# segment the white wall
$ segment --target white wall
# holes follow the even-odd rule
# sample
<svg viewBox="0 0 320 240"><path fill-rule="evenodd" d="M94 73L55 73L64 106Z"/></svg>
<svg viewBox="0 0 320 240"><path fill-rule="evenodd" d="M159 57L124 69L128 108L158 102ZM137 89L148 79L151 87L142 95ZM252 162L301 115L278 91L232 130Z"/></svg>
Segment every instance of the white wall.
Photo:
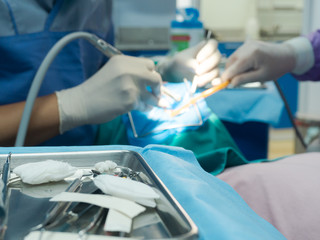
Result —
<svg viewBox="0 0 320 240"><path fill-rule="evenodd" d="M200 5L200 17L203 22L205 27L210 29L217 33L221 33L223 35L228 35L231 40L233 39L232 32L234 32L236 36L240 32L242 39L244 35L243 30L248 17L246 11L248 4L249 0L201 0Z"/></svg>
<svg viewBox="0 0 320 240"><path fill-rule="evenodd" d="M121 50L166 50L170 48L169 37L169 29L171 21L175 19L176 11L176 1L172 0L113 0L113 18L115 29L115 45Z"/></svg>
<svg viewBox="0 0 320 240"><path fill-rule="evenodd" d="M160 0L162 1L154 0L113 0L113 17L114 23L116 28L124 26L127 27L166 27L170 26L170 22L175 18L175 8L176 2L172 0Z"/></svg>
<svg viewBox="0 0 320 240"><path fill-rule="evenodd" d="M302 16L303 0L222 0L200 0L200 16L206 27L211 29L219 34L223 41L243 41L245 38L245 27L250 17L254 14L252 11L252 7L255 3L256 15L260 26L260 30L263 32L262 39L265 40L283 40L300 34L302 26Z"/></svg>

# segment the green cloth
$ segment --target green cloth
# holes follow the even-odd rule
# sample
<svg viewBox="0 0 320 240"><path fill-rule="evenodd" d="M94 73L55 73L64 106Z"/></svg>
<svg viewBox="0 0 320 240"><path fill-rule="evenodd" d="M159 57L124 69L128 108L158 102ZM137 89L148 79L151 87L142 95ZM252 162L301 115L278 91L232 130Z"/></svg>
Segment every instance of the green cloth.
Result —
<svg viewBox="0 0 320 240"><path fill-rule="evenodd" d="M123 124L121 115L113 120L109 122L102 124L99 125L99 127L97 137L95 143L98 145L129 145L129 143L127 137L125 125Z"/></svg>
<svg viewBox="0 0 320 240"><path fill-rule="evenodd" d="M212 113L207 121L202 126L195 130L188 130L170 137L164 142L158 144L176 146L193 151L200 164L204 170L214 175L221 173L225 168L255 162L267 161L267 159L262 159L248 162L241 152L225 127L216 115ZM124 124L123 125L121 117L119 117L110 122L100 125L96 143L99 145L109 145L114 144L129 145Z"/></svg>

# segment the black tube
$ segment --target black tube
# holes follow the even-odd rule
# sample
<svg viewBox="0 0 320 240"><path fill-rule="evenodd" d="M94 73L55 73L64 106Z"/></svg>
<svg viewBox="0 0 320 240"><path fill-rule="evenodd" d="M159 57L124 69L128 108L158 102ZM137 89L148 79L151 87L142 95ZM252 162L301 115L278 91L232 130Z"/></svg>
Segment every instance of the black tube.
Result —
<svg viewBox="0 0 320 240"><path fill-rule="evenodd" d="M304 140L294 120L294 117L292 113L289 105L279 84L277 80L274 80L274 82L279 93L282 99L289 117L291 123L295 131L296 136L297 136L305 150L307 149L307 145Z"/></svg>

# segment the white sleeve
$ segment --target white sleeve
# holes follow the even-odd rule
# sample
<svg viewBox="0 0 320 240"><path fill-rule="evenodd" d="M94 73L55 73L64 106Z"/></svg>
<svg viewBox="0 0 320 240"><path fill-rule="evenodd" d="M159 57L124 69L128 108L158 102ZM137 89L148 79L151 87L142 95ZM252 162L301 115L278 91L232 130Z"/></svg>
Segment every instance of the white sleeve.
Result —
<svg viewBox="0 0 320 240"><path fill-rule="evenodd" d="M312 46L310 42L307 38L303 37L297 37L284 42L284 44L286 44L290 45L293 49L295 53L296 59L296 65L292 73L299 75L301 75L311 69L314 64L315 60L314 54Z"/></svg>

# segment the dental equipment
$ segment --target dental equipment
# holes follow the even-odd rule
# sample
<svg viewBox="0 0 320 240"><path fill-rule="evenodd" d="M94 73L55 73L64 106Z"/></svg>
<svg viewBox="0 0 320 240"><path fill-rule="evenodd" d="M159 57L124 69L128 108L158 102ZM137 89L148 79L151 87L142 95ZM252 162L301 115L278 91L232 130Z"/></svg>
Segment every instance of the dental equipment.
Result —
<svg viewBox="0 0 320 240"><path fill-rule="evenodd" d="M173 117L177 116L179 114L184 110L191 106L191 105L195 105L198 100L203 99L225 88L229 85L230 81L231 80L228 80L218 85L208 89L202 92L198 95L189 100L189 102L182 106L176 109L171 111L170 116Z"/></svg>
<svg viewBox="0 0 320 240"><path fill-rule="evenodd" d="M2 193L2 204L0 204L0 230L1 236L3 234L6 228L6 212L7 202L8 186L10 178L10 173L11 157L12 153L10 151L5 162L3 166L2 173L3 188Z"/></svg>
<svg viewBox="0 0 320 240"><path fill-rule="evenodd" d="M6 161L3 166L2 173L2 180L4 185L2 193L2 199L4 206L6 201L7 195L7 187L10 177L10 169L11 157L12 153L10 151L7 157Z"/></svg>
<svg viewBox="0 0 320 240"><path fill-rule="evenodd" d="M71 204L71 202L60 202L55 204L54 204L51 209L47 212L45 220L40 224L32 228L31 231L41 230L42 231L46 229L47 227L51 227L56 225L56 223L60 222L59 220L61 217L61 213L65 212L69 207ZM76 178L68 187L65 192L76 192L80 190L82 183L81 179L80 178Z"/></svg>
<svg viewBox="0 0 320 240"><path fill-rule="evenodd" d="M178 96L180 95L174 93L170 90L167 88L163 86L161 86L161 93L166 95L172 99L177 102L181 101L181 96Z"/></svg>
<svg viewBox="0 0 320 240"><path fill-rule="evenodd" d="M122 55L123 53L119 50L111 45L107 43L104 40L97 38L94 34L90 42L98 49L102 49L103 53L105 53L109 58L116 55ZM163 86L161 86L161 93L166 95L174 100L178 102L181 100L181 97L171 92L170 90Z"/></svg>
<svg viewBox="0 0 320 240"><path fill-rule="evenodd" d="M79 212L74 210L74 209L78 207L81 203L78 203L74 208L68 211L66 215L62 218L60 219L60 223L56 223L58 224L54 227L58 226L59 231L64 232L74 224L82 218L80 217L82 217L96 207L95 205L91 204L87 204L87 206ZM45 229L49 229L48 227ZM62 226L59 226L60 225Z"/></svg>
<svg viewBox="0 0 320 240"><path fill-rule="evenodd" d="M104 208L101 207L98 211L93 217L89 224L82 229L78 231L78 236L80 240L85 239L85 237L89 231L96 229L100 226L103 220L105 220L108 212L108 209Z"/></svg>

